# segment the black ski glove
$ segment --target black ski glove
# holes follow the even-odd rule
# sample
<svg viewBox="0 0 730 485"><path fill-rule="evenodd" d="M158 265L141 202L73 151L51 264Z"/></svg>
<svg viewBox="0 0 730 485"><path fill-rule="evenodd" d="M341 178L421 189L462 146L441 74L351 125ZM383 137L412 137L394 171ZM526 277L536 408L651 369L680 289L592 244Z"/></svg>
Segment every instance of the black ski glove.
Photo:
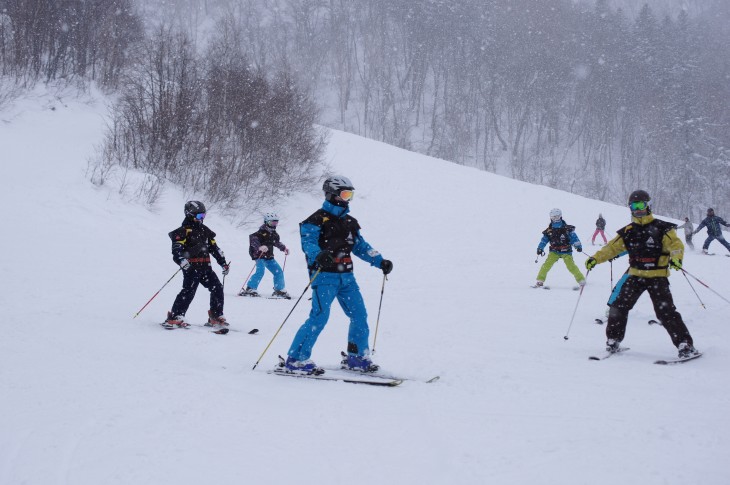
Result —
<svg viewBox="0 0 730 485"><path fill-rule="evenodd" d="M381 262L380 267L383 272L384 275L388 275L392 270L393 269L393 265L391 261L384 259Z"/></svg>
<svg viewBox="0 0 730 485"><path fill-rule="evenodd" d="M335 260L334 256L328 251L323 250L315 257L315 261L320 267L320 268L329 266L333 264Z"/></svg>
<svg viewBox="0 0 730 485"><path fill-rule="evenodd" d="M540 256L544 256L545 254L544 250L539 248L537 250L537 255Z"/></svg>

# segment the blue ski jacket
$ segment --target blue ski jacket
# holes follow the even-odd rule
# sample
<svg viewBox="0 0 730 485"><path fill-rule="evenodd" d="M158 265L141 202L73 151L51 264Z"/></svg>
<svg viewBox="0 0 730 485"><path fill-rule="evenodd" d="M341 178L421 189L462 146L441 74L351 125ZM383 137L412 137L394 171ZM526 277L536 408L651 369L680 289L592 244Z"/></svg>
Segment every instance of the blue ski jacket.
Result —
<svg viewBox="0 0 730 485"><path fill-rule="evenodd" d="M319 244L321 230L320 226L305 221L300 226L301 246L307 261L308 267L312 268L316 265L315 258L323 248ZM351 253L372 265L379 268L384 257L370 245L361 235L359 229L352 235L352 246ZM326 200L321 209L334 216L340 218L347 216L349 212L349 207L340 207L333 204ZM321 273L317 280L322 280L327 273Z"/></svg>
<svg viewBox="0 0 730 485"><path fill-rule="evenodd" d="M570 238L565 250L555 250L551 248L551 252L554 252L558 254L572 254L572 247L579 248L582 250L582 245L572 226L568 226L562 219L560 221L552 222L549 229L543 232L543 236L538 246L538 250L543 250L548 243L550 243L550 236L548 232L550 228L554 230L563 228L567 225L567 233Z"/></svg>
<svg viewBox="0 0 730 485"><path fill-rule="evenodd" d="M707 216L700 224L694 232L694 233L698 233L703 227L707 227L707 232L709 236L713 236L715 237L722 236L722 230L720 224L727 226L729 225L719 216Z"/></svg>

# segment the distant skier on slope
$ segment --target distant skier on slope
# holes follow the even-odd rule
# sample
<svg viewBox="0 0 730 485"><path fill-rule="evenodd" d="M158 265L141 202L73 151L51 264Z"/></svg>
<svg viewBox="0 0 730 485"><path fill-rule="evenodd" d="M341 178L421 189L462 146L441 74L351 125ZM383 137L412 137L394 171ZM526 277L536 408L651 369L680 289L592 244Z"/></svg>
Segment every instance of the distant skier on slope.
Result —
<svg viewBox="0 0 730 485"><path fill-rule="evenodd" d="M706 227L708 236L703 245L702 253L708 254L709 245L715 238L730 252L730 243L724 239L720 225L729 226L720 216L716 216L713 208L707 208L707 216L700 224L693 234L697 234L702 228Z"/></svg>
<svg viewBox="0 0 730 485"><path fill-rule="evenodd" d="M210 307L207 325L220 327L229 325L223 315L224 299L223 288L216 274L212 269L210 259L211 254L223 269L223 274L227 275L230 269L223 252L216 243L215 238L216 234L202 223L207 213L203 203L199 201L189 201L184 205L185 218L181 226L168 234L172 242L172 252L173 260L183 271L184 276L182 289L176 298L164 324L166 328L186 327L190 325L185 322L184 317L195 295L198 285L201 284L210 291Z"/></svg>
<svg viewBox="0 0 730 485"><path fill-rule="evenodd" d="M585 280L579 269L575 264L572 255L572 248L575 247L576 251L582 252L582 245L578 237L575 232L575 227L566 224L562 217L562 212L559 208L555 208L550 211L550 217L551 221L547 229L543 231L541 240L538 245L537 252L538 256L543 256L545 247L549 242L549 254L546 260L541 267L537 276L537 281L534 287L538 288L543 286L548 273L552 267L558 260L562 259L569 271L575 278L579 286L585 286Z"/></svg>
<svg viewBox="0 0 730 485"><path fill-rule="evenodd" d="M246 287L240 292L238 296L259 296L257 289L267 269L272 273L274 280L274 289L272 297L290 299L290 295L285 290L285 281L282 268L274 258L273 251L274 246L288 255L289 251L285 245L280 242L280 237L276 230L279 220L277 213L269 212L264 215L264 224L254 233L249 235L249 254L254 261L256 270L248 282Z"/></svg>
<svg viewBox="0 0 730 485"><path fill-rule="evenodd" d="M314 278L312 285L312 307L309 317L296 334L289 350L285 366L287 372L306 374L321 374L325 372L310 359L312 349L328 320L332 303L336 297L345 314L350 318L346 359L342 362L344 368L365 372L375 372L379 368L371 361L368 341L369 330L365 305L353 272L352 254L380 269L385 276L392 271L393 264L369 245L361 235L358 221L349 215L349 204L354 195L354 186L348 178L343 176L333 176L326 179L323 186L325 201L321 208L300 224L301 244L306 257L310 276ZM318 269L320 273L314 276Z"/></svg>
<svg viewBox="0 0 730 485"><path fill-rule="evenodd" d="M662 323L676 347L680 358L685 358L697 354L693 344L693 340L674 304L669 285L669 266L676 270L681 270L684 247L676 233L674 224L654 218L651 212L649 194L642 190L633 191L629 198L629 206L632 216L632 223L617 231L618 235L586 261L585 266L590 272L597 264L605 262L625 251L629 254L629 275L619 290L617 298L611 303L606 331L608 352L617 352L624 337L629 313L643 292L648 291L657 317Z"/></svg>
<svg viewBox="0 0 730 485"><path fill-rule="evenodd" d="M690 249L694 250L694 246L692 240L694 226L687 216L684 220L685 222L681 225L677 227L684 229L685 239L686 244L690 247Z"/></svg>
<svg viewBox="0 0 730 485"><path fill-rule="evenodd" d="M596 229L593 234L592 239L592 245L595 245L595 240L597 235L600 235L603 239L605 244L607 243L607 239L605 233L606 222L601 213L600 212L598 218L596 221Z"/></svg>

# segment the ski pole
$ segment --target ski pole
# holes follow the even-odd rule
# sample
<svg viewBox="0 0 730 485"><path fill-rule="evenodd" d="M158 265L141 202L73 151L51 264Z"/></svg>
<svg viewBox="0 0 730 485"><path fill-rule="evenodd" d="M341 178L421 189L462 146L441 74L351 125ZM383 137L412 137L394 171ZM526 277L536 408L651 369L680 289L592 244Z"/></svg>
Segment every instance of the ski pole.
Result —
<svg viewBox="0 0 730 485"><path fill-rule="evenodd" d="M585 283L581 288L580 291L579 296L574 309L568 328L564 337L564 341L569 339L568 335L572 326L579 304L581 298L585 287ZM587 281L588 276L590 272L590 270L589 269L586 273L584 281Z"/></svg>
<svg viewBox="0 0 730 485"><path fill-rule="evenodd" d="M612 264L612 260L609 260L610 266L610 274L611 288L613 288L613 277Z"/></svg>
<svg viewBox="0 0 730 485"><path fill-rule="evenodd" d="M245 280L243 285L240 290L239 293L243 291L246 286L246 285L256 266L256 262L254 262L254 264L249 274Z"/></svg>
<svg viewBox="0 0 730 485"><path fill-rule="evenodd" d="M222 283L222 287L224 291L225 285L226 273L223 273ZM228 265L230 267L231 262L230 261L225 264Z"/></svg>
<svg viewBox="0 0 730 485"><path fill-rule="evenodd" d="M702 301L700 297L691 283L689 279L686 274L686 273L683 272L683 274L689 285L697 297L702 307L706 309L706 307Z"/></svg>
<svg viewBox="0 0 730 485"><path fill-rule="evenodd" d="M378 311L376 322L376 326L374 334L373 347L371 352L374 354L375 352L375 348L377 337L379 324L379 320L381 311L383 298L385 282L387 279L387 277L384 273L383 277L383 281L381 289L380 301Z"/></svg>
<svg viewBox="0 0 730 485"><path fill-rule="evenodd" d="M282 272L285 271L286 262L288 254L286 253L285 252L284 264L283 262Z"/></svg>
<svg viewBox="0 0 730 485"><path fill-rule="evenodd" d="M291 310L282 323L256 362L253 366L252 370L256 370L255 369L273 342L296 307L306 292L309 288L320 272L321 268L315 272L315 273L294 305Z"/></svg>
<svg viewBox="0 0 730 485"><path fill-rule="evenodd" d="M164 288L177 274L177 273L181 271L182 268L178 268L178 269L167 281L148 301L133 317L133 319L137 317L146 307Z"/></svg>
<svg viewBox="0 0 730 485"><path fill-rule="evenodd" d="M714 290L708 285L700 280L696 277L684 269L682 267L681 271L685 274L690 276L704 286L715 294L723 300L729 303L730 303L730 300L727 299Z"/></svg>

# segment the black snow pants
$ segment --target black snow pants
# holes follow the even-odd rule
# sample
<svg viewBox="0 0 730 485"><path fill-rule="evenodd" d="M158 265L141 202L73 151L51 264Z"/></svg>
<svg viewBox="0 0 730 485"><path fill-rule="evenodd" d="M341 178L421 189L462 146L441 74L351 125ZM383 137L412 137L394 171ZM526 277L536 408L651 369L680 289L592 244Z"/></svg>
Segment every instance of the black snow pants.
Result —
<svg viewBox="0 0 730 485"><path fill-rule="evenodd" d="M607 338L616 340L620 342L624 339L629 312L634 306L643 292L647 291L652 301L657 318L667 331L674 345L677 346L684 341L693 346L693 340L681 316L677 311L673 302L668 277L645 278L631 275L624 283L616 300L611 304L606 331Z"/></svg>
<svg viewBox="0 0 730 485"><path fill-rule="evenodd" d="M184 272L183 288L177 296L172 307L171 311L174 316L185 315L194 297L199 284L201 284L210 291L210 310L213 317L217 317L223 314L224 297L223 288L218 277L209 265L208 266L200 269L191 269Z"/></svg>

